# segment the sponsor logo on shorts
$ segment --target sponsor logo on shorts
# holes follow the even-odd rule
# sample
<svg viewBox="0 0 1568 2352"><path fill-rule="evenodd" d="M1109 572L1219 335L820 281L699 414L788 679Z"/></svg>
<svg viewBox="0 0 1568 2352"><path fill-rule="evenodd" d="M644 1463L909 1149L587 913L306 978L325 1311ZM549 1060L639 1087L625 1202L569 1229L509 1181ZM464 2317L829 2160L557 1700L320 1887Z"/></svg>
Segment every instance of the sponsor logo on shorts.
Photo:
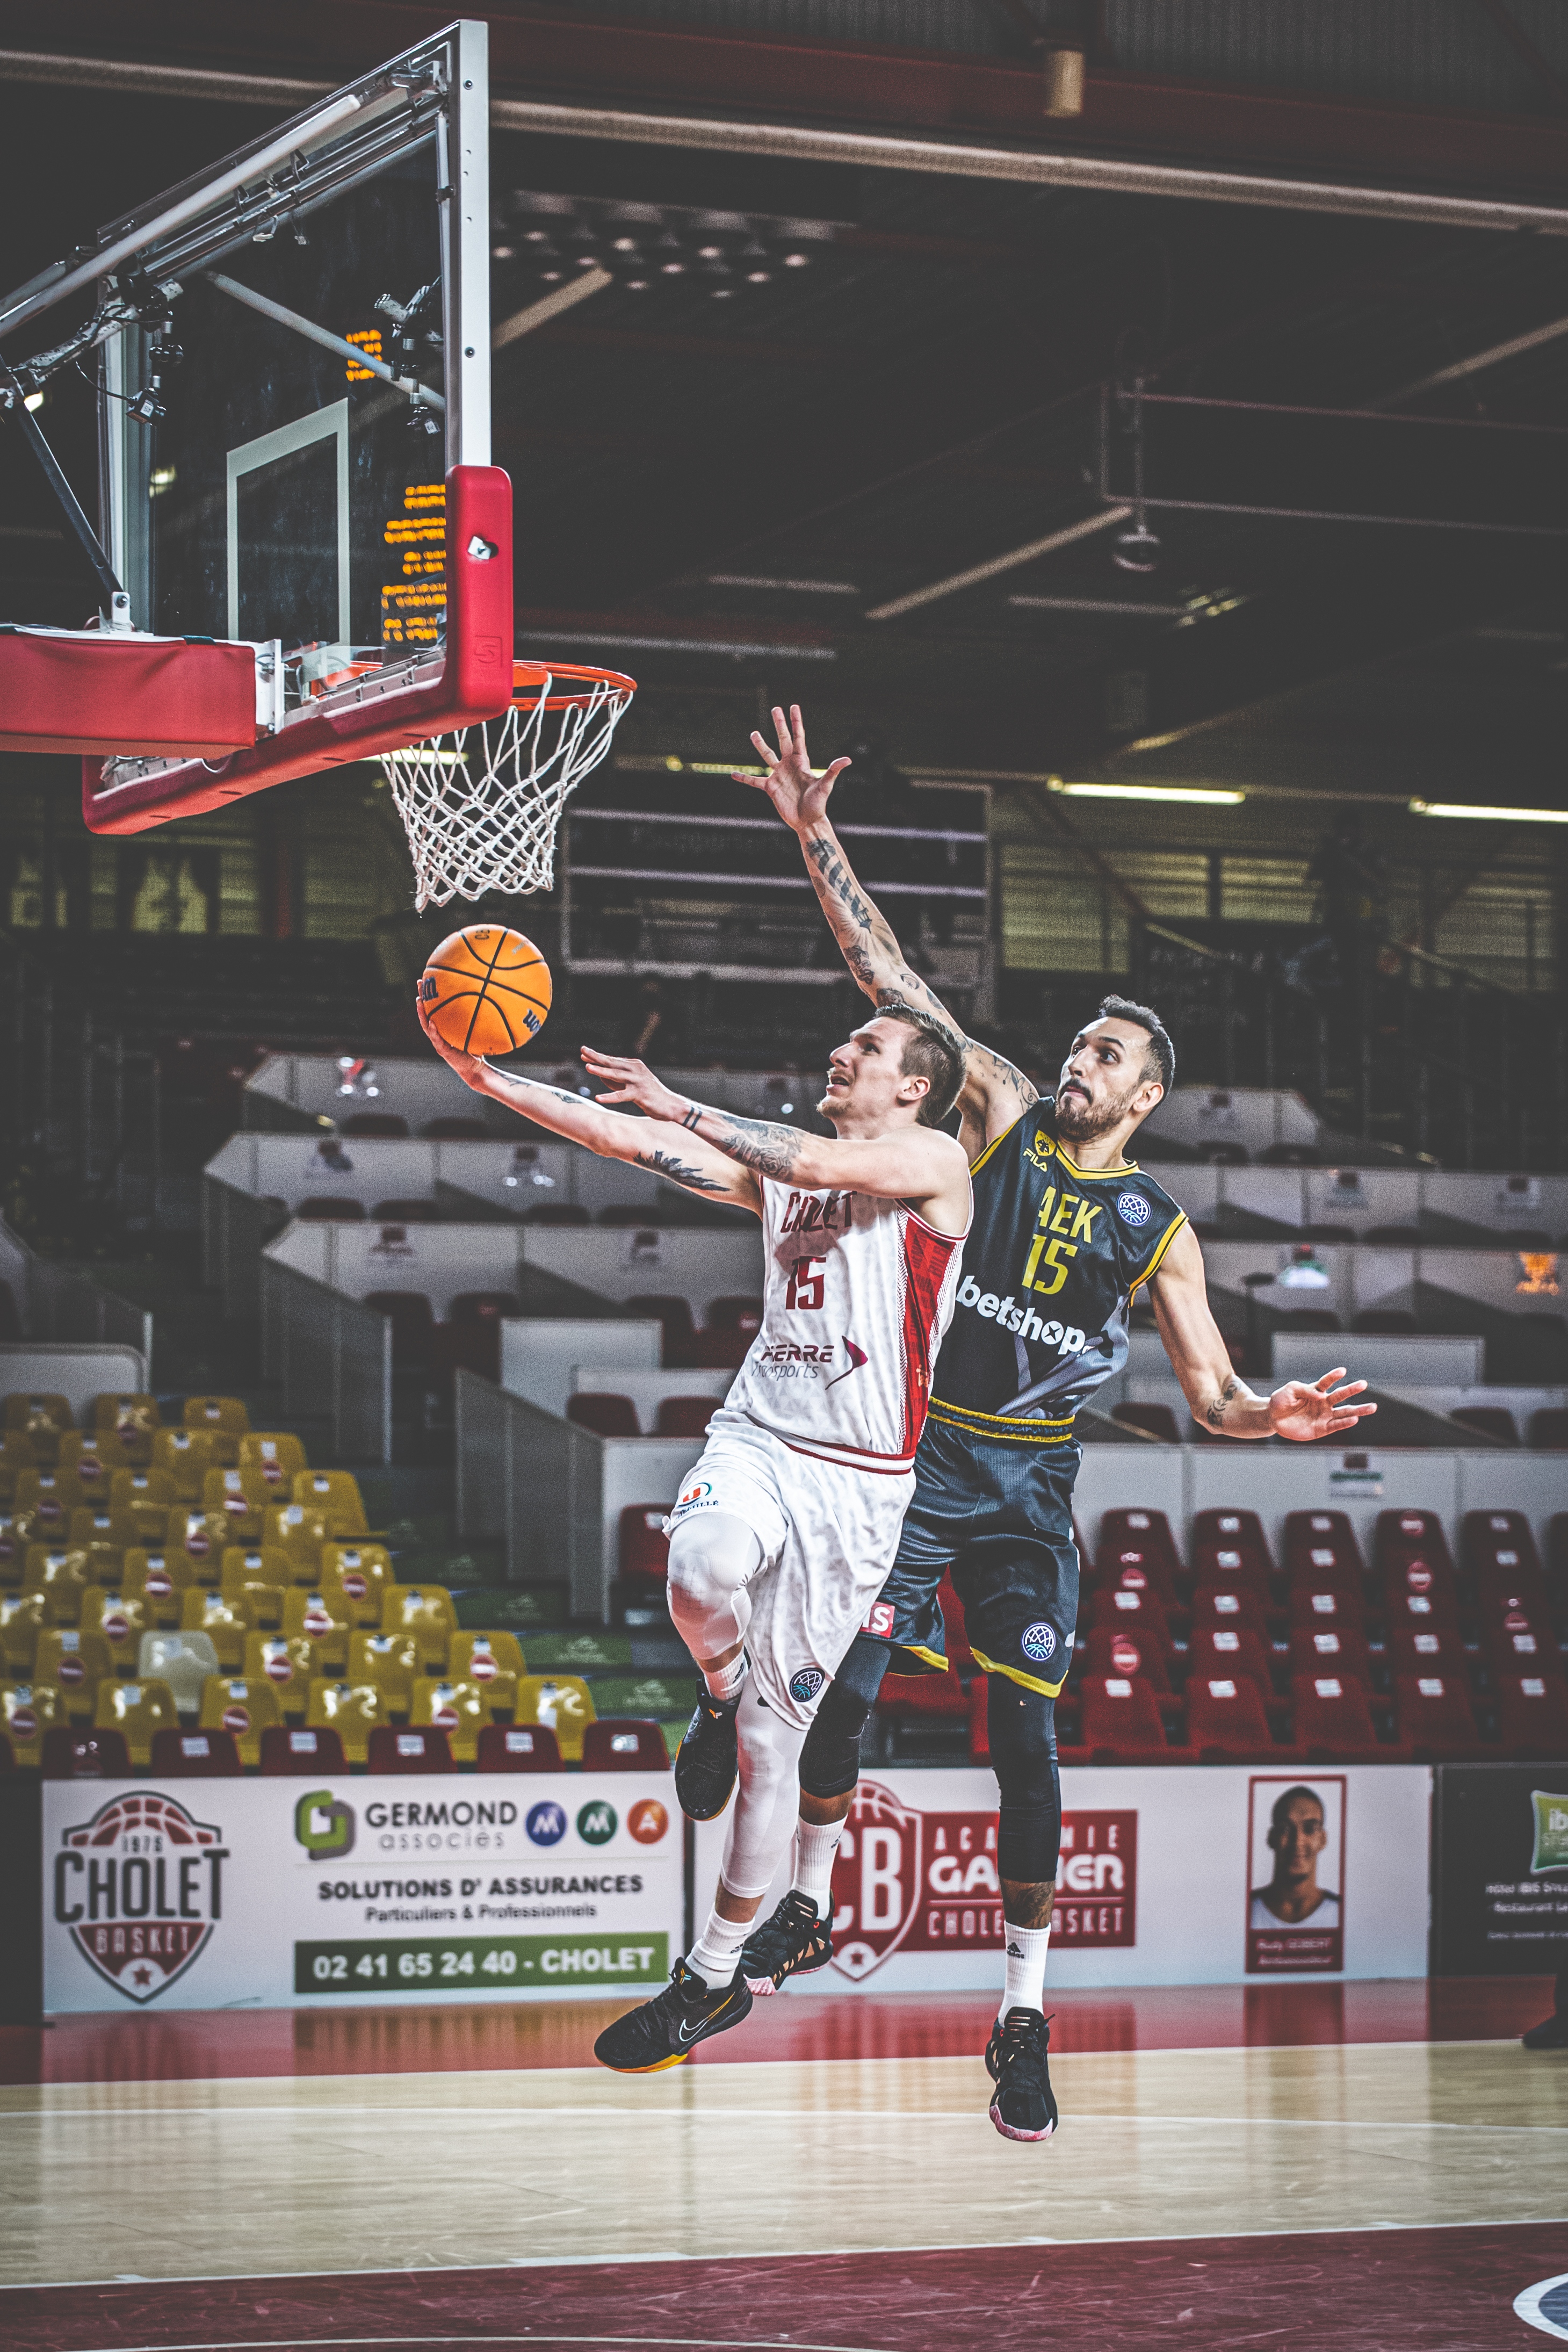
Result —
<svg viewBox="0 0 1568 2352"><path fill-rule="evenodd" d="M1118 1195L1116 1202L1117 1213L1124 1222L1134 1228L1142 1228L1149 1222L1152 1213L1150 1203L1143 1197L1128 1190Z"/></svg>
<svg viewBox="0 0 1568 2352"><path fill-rule="evenodd" d="M822 1688L827 1679L823 1670L814 1664L798 1671L791 1678L789 1686L790 1696L799 1702L805 1703L814 1699Z"/></svg>
<svg viewBox="0 0 1568 2352"><path fill-rule="evenodd" d="M528 1812L526 1819L527 1832L531 1842L539 1846L554 1846L564 1836L567 1826L567 1818L564 1809L558 1803L547 1801L535 1805Z"/></svg>
<svg viewBox="0 0 1568 2352"><path fill-rule="evenodd" d="M1042 1664L1048 1662L1055 1653L1057 1646L1057 1636L1054 1629L1048 1622L1039 1621L1026 1628L1021 1637L1021 1647L1025 1655L1032 1661Z"/></svg>

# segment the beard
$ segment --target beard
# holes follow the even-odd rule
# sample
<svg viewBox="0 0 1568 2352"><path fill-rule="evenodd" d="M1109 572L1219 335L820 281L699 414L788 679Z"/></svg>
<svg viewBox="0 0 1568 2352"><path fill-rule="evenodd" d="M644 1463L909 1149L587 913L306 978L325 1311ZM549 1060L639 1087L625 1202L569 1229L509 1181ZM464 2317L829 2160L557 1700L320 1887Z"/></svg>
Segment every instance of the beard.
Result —
<svg viewBox="0 0 1568 2352"><path fill-rule="evenodd" d="M1056 1119L1060 1131L1079 1142L1095 1141L1124 1121L1137 1087L1129 1087L1120 1097L1109 1097L1097 1106L1078 1093L1057 1097Z"/></svg>

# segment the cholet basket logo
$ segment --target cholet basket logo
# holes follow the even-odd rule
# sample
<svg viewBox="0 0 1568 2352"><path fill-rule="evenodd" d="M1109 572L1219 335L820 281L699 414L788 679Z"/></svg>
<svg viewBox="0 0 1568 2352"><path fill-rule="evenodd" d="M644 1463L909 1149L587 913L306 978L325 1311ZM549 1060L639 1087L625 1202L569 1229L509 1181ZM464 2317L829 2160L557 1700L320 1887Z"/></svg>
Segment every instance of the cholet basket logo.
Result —
<svg viewBox="0 0 1568 2352"><path fill-rule="evenodd" d="M139 1790L112 1797L88 1822L64 1830L54 1861L53 1912L89 1964L117 1991L139 2005L146 2005L187 1971L205 1949L223 1914L224 1866L230 1856L218 1826L197 1822L179 1801L159 1792Z"/></svg>

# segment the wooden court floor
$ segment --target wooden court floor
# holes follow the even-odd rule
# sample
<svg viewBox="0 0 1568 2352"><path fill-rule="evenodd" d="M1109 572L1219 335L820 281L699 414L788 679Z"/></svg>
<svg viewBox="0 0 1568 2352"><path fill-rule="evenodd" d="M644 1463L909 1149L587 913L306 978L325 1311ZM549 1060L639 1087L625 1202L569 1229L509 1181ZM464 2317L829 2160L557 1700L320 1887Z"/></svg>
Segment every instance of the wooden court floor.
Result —
<svg viewBox="0 0 1568 2352"><path fill-rule="evenodd" d="M52 2352L103 2347L568 2342L927 2352L934 2347L1137 2346L1447 2352L1542 2342L1514 2300L1568 2267L1568 2057L1527 2054L1514 2037L1546 2005L1543 1985L1228 1989L1061 2000L1052 2063L1063 2125L1044 2147L1002 2142L986 2118L985 2003L784 1999L681 2070L633 2081L583 2063L606 2011L590 2009L70 2021L0 2040L0 2338Z"/></svg>

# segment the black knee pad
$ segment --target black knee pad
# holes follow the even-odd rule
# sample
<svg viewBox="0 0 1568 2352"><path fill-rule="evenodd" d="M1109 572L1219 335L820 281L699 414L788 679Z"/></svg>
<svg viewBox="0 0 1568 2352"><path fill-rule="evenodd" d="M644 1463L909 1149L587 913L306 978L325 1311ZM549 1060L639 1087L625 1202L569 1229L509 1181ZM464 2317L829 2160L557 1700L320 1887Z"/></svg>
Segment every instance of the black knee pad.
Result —
<svg viewBox="0 0 1568 2352"><path fill-rule="evenodd" d="M838 1797L853 1788L859 1775L861 1734L872 1710L872 1702L852 1688L833 1680L825 1691L806 1737L799 1765L800 1786L804 1793L821 1800Z"/></svg>
<svg viewBox="0 0 1568 2352"><path fill-rule="evenodd" d="M998 1674L988 1677L988 1724L992 1764L998 1778L999 1796L998 1868L1002 1879L1032 1886L1054 1882L1060 1850L1061 1812L1052 1698Z"/></svg>

